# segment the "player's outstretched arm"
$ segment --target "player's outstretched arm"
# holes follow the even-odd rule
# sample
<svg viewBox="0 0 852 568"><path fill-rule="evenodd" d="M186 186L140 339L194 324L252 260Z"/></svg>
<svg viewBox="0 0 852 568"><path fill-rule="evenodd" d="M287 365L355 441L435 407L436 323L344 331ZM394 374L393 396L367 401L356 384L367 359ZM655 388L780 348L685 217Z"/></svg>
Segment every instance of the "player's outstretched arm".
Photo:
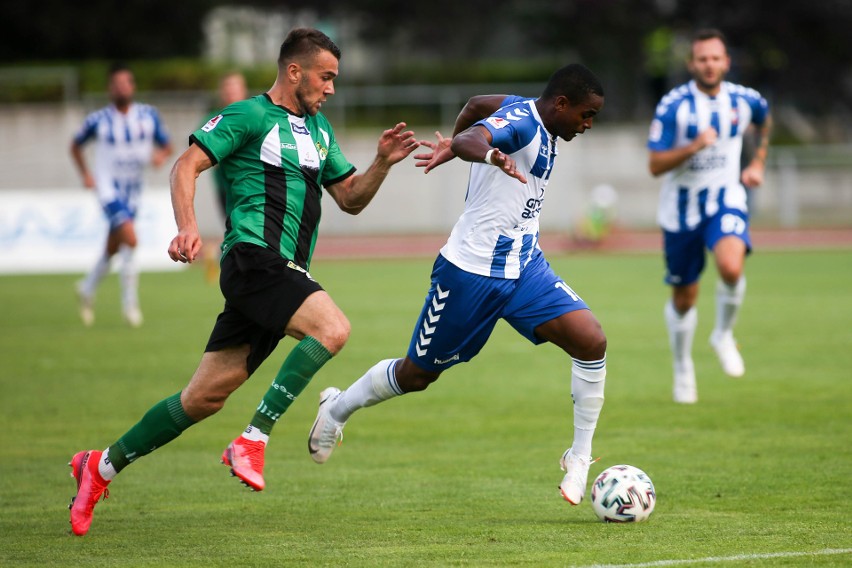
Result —
<svg viewBox="0 0 852 568"><path fill-rule="evenodd" d="M428 174L429 171L442 164L452 160L455 156L452 151L451 146L452 138L444 138L440 132L436 132L437 143L425 140L419 142L420 146L428 147L431 151L427 153L414 154L415 166L424 168L424 174Z"/></svg>
<svg viewBox="0 0 852 568"><path fill-rule="evenodd" d="M488 117L501 107L502 103L508 95L499 95L478 95L470 98L459 114L454 125L453 136L465 130L478 121ZM438 166L451 160L456 156L452 153L451 144L452 139L443 138L440 132L436 132L437 142L435 143L426 140L420 141L420 145L430 148L431 152L414 155L416 167L424 167L424 175Z"/></svg>
<svg viewBox="0 0 852 568"><path fill-rule="evenodd" d="M475 125L454 137L452 141L452 149L455 155L468 162L484 162L499 168L506 174L524 183L528 183L526 177L517 169L515 161L509 156L498 149L491 146L492 140L490 132L484 127L480 125Z"/></svg>
<svg viewBox="0 0 852 568"><path fill-rule="evenodd" d="M405 130L406 123L398 123L394 128L383 131L378 143L377 153L372 163L364 173L351 176L341 182L325 187L342 211L354 215L360 213L369 203L375 195L393 165L404 159L414 151L419 145L412 130Z"/></svg>

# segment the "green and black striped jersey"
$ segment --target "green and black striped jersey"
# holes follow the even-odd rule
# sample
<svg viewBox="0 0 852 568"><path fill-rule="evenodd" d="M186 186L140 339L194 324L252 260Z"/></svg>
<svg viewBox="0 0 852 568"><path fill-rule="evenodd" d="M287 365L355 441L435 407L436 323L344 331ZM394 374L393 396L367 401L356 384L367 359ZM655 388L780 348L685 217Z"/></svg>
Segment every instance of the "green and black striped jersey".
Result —
<svg viewBox="0 0 852 568"><path fill-rule="evenodd" d="M355 168L344 156L336 142L331 125L323 114L300 117L273 103L266 93L228 106L190 136L190 143L196 143L220 169L228 184L225 237L222 246L222 258L237 242L248 242L271 249L308 270L316 241L321 213L321 186L332 185L354 174Z"/></svg>

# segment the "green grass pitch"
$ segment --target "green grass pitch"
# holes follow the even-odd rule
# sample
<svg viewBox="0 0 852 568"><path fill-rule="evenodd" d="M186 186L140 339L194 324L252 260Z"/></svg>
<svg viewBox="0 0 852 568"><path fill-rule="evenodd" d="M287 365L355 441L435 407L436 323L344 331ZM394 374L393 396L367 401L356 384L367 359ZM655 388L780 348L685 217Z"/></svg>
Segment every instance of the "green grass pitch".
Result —
<svg viewBox="0 0 852 568"><path fill-rule="evenodd" d="M831 252L756 253L748 262L748 293L736 333L747 364L745 379L724 377L707 342L714 318L712 269L704 278L694 355L699 382L699 404L685 407L672 403L670 361L661 308L667 296L659 255L571 255L551 259L557 271L591 305L609 337L607 399L597 432L590 480L610 464L634 464L649 473L658 491L657 508L648 523L612 526L597 521L588 502L573 508L560 498L558 458L571 441L570 361L554 346L533 347L502 322L477 359L454 368L429 389L357 413L347 426L345 441L326 465L314 465L305 446L320 390L330 385L346 387L377 360L403 355L428 285L431 258L402 261L316 261L312 271L350 318L354 329L348 346L320 372L276 428L267 451L265 492L249 493L218 463L222 449L242 430L294 340L287 339L220 413L184 433L179 439L127 468L111 486L111 497L97 506L91 532L83 538L70 537L67 506L75 487L66 464L78 449L103 449L136 422L152 404L182 388L195 367L222 301L217 286L205 283L202 270L142 275L141 290L146 324L130 330L120 319L115 275L101 287L95 327L84 329L78 321L73 291L74 275L0 277L0 441L0 566L580 566L620 564L659 565L840 566L852 561L852 253Z"/></svg>

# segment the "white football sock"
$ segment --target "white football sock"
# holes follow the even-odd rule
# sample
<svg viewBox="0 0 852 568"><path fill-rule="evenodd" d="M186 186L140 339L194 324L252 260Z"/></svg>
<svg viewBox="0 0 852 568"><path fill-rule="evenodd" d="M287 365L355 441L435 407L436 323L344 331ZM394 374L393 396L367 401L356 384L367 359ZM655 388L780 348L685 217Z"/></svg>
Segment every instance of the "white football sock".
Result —
<svg viewBox="0 0 852 568"><path fill-rule="evenodd" d="M121 284L122 306L124 310L126 310L139 307L138 294L138 272L135 260L135 248L123 244L120 246L119 255L121 259L120 280Z"/></svg>
<svg viewBox="0 0 852 568"><path fill-rule="evenodd" d="M267 445L269 439L269 435L265 434L258 428L254 426L250 425L244 430L242 437L248 440L253 441L260 441Z"/></svg>
<svg viewBox="0 0 852 568"><path fill-rule="evenodd" d="M720 279L717 283L716 292L716 320L713 334L719 336L732 333L740 307L743 301L746 289L746 277L743 275L734 286L730 286Z"/></svg>
<svg viewBox="0 0 852 568"><path fill-rule="evenodd" d="M102 453L101 457L98 464L98 469L99 473L103 479L108 481L114 478L117 474L117 472L109 459L109 448L106 448Z"/></svg>
<svg viewBox="0 0 852 568"><path fill-rule="evenodd" d="M395 374L395 365L398 359L388 359L378 363L371 368L360 378L356 381L338 397L329 411L331 418L340 423L346 422L355 411L361 408L372 406L390 398L404 394L397 384Z"/></svg>
<svg viewBox="0 0 852 568"><path fill-rule="evenodd" d="M592 442L598 419L604 402L604 392L606 372L606 356L602 359L595 361L586 361L574 360L572 366L572 378L571 382L572 396L574 403L574 438L572 446L573 454L591 458Z"/></svg>
<svg viewBox="0 0 852 568"><path fill-rule="evenodd" d="M95 294L98 286L105 276L109 273L110 265L110 258L105 252L97 261L95 265L87 275L82 282L79 289L80 293L86 298L92 298Z"/></svg>
<svg viewBox="0 0 852 568"><path fill-rule="evenodd" d="M694 336L698 321L697 309L694 305L684 314L678 314L670 299L664 306L664 316L667 325L675 373L684 373L692 369L692 359L691 355Z"/></svg>

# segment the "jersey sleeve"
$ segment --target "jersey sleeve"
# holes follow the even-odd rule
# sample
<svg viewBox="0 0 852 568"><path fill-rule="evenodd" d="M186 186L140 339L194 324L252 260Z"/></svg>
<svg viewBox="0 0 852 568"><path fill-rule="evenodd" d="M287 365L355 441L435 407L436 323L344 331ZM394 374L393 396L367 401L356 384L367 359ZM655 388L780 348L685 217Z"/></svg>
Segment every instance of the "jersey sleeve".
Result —
<svg viewBox="0 0 852 568"><path fill-rule="evenodd" d="M752 122L758 126L763 124L769 114L769 106L767 100L756 91L750 89L750 93L754 96L747 96L746 98L752 110Z"/></svg>
<svg viewBox="0 0 852 568"><path fill-rule="evenodd" d="M504 99L500 104L501 108L519 102L523 102L527 98L515 95L507 95Z"/></svg>
<svg viewBox="0 0 852 568"><path fill-rule="evenodd" d="M340 182L354 174L356 170L355 166L348 161L337 143L330 125L328 125L328 129L322 129L322 135L328 146L328 150L320 181L323 186L329 186Z"/></svg>
<svg viewBox="0 0 852 568"><path fill-rule="evenodd" d="M525 102L530 99L510 95L504 101L504 105L489 117L479 121L475 124L484 126L492 135L492 145L507 154L513 153L526 144L534 133L530 128L534 128L537 123L534 121L526 120L531 111L526 106ZM514 103L506 104L509 100L514 100Z"/></svg>
<svg viewBox="0 0 852 568"><path fill-rule="evenodd" d="M154 129L153 138L156 144L162 147L168 145L170 142L170 136L165 126L157 109L152 107L151 110L154 123Z"/></svg>
<svg viewBox="0 0 852 568"><path fill-rule="evenodd" d="M77 145L83 144L95 137L97 133L98 113L90 113L85 119L83 124L78 132L74 135L73 142Z"/></svg>
<svg viewBox="0 0 852 568"><path fill-rule="evenodd" d="M236 102L227 107L214 116L190 136L190 144L195 143L205 152L215 165L242 146L253 136L255 131L260 124L254 104L249 100Z"/></svg>
<svg viewBox="0 0 852 568"><path fill-rule="evenodd" d="M660 103L657 107L655 114L650 126L647 147L650 151L663 151L671 149L674 145L676 129L676 117L678 106L677 104L668 104Z"/></svg>

